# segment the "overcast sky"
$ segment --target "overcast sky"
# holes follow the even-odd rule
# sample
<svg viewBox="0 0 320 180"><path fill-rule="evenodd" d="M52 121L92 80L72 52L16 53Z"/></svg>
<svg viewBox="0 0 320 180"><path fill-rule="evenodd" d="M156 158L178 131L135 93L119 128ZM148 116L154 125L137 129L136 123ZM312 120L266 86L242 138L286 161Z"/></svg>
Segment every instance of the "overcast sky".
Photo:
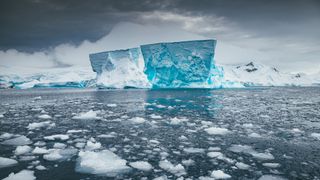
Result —
<svg viewBox="0 0 320 180"><path fill-rule="evenodd" d="M9 49L15 49L20 52L29 53L45 51L66 43L78 46L85 40L94 42L104 37L120 22L131 22L146 26L150 25L172 27L172 31L178 28L197 35L217 39L218 41L217 56L219 63L243 63L256 60L270 65L277 66L287 71L294 71L315 72L320 71L320 0L162 0L81 0L0 0L0 50L3 54ZM124 33L131 33L129 29ZM227 55L234 52L234 56Z"/></svg>

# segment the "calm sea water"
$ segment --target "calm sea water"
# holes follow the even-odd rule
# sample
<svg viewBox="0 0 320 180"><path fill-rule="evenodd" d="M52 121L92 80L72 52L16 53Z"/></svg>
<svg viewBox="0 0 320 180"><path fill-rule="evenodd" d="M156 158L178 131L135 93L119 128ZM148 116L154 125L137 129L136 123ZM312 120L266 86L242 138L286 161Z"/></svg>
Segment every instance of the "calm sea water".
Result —
<svg viewBox="0 0 320 180"><path fill-rule="evenodd" d="M158 165L160 161L167 160L174 165L182 164L185 174L179 177L195 179L202 177L210 177L212 171L220 170L229 175L234 179L257 179L266 175L273 175L278 178L297 179L320 179L320 88L303 88L299 87L285 88L264 88L207 90L133 90L57 89L0 90L0 114L4 114L0 121L0 134L10 133L12 137L0 139L0 156L17 160L18 164L13 166L0 168L0 179L7 177L11 172L15 173L25 169L33 170L37 179L149 179L159 177L171 179L175 179L180 176L175 173ZM86 151L78 145L86 143L90 138L94 138L97 142L101 143L101 147L91 151L98 152L106 149L112 151L122 159L127 161L128 167L130 162L144 161L152 164L152 171L142 171L134 168L113 177L103 174L99 175L75 171L78 161L78 151ZM33 149L37 146L48 149L58 149L53 145L58 142L61 149L75 149L66 159L53 160L44 159L42 155L29 152L22 155L15 155L16 146L3 144L4 141L24 134L32 143L28 145ZM56 124L33 129L27 127L32 123L46 121ZM91 110L96 114L96 118L73 119L77 116ZM44 137L56 134L61 134L70 136L65 140L49 140ZM217 157L209 156L210 152L222 153ZM131 121L135 117L142 118L146 121ZM49 119L40 118L42 114L50 115ZM39 165L45 166L45 170L35 169ZM249 165L244 167L242 163ZM73 132L69 130L78 130Z"/></svg>

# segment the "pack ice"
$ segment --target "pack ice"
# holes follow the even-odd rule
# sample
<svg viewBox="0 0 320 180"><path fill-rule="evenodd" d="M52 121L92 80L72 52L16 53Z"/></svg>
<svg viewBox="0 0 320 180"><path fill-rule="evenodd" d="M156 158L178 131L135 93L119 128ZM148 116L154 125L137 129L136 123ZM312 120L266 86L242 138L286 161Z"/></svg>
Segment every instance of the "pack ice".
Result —
<svg viewBox="0 0 320 180"><path fill-rule="evenodd" d="M116 88L124 88L128 87L145 88L219 88L223 86L223 68L215 65L214 56L215 52L216 40L197 40L195 41L191 41L164 43L141 45L140 47L123 50L109 51L94 54L90 54L90 60L93 71L97 73L97 83L99 87Z"/></svg>

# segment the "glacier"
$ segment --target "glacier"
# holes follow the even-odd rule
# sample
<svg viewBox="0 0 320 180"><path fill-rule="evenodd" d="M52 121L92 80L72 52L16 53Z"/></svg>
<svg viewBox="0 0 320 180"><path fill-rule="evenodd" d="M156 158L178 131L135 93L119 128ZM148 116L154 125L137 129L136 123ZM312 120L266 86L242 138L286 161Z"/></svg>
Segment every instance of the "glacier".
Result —
<svg viewBox="0 0 320 180"><path fill-rule="evenodd" d="M124 88L128 87L139 88L220 88L226 86L233 86L237 84L230 81L224 81L224 75L223 68L215 65L214 56L215 52L216 40L197 40L193 41L189 41L161 43L141 45L140 47L121 50L109 51L92 54L89 55L91 64L93 71L97 73L97 87L116 88Z"/></svg>

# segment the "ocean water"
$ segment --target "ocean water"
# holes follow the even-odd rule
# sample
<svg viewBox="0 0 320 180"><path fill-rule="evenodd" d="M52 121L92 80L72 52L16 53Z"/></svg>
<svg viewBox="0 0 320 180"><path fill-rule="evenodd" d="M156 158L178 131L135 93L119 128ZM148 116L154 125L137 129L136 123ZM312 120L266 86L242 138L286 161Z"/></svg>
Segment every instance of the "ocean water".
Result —
<svg viewBox="0 0 320 180"><path fill-rule="evenodd" d="M214 90L200 89L160 90L139 90L135 89L121 90L73 89L0 90L0 157L8 158L18 161L12 165L3 165L5 161L0 159L0 180L12 173L17 173L23 170L33 171L35 178L40 179L150 179L159 177L170 179L184 178L197 179L231 177L231 179L261 179L273 177L279 179L320 179L320 87L269 87L267 88L225 89ZM35 152L36 147L48 150L41 154ZM114 153L114 159L100 152ZM9 141L21 137L19 142ZM27 145L21 148L16 149L18 145ZM138 161L138 166L131 164ZM91 156L85 154L91 152Z"/></svg>

